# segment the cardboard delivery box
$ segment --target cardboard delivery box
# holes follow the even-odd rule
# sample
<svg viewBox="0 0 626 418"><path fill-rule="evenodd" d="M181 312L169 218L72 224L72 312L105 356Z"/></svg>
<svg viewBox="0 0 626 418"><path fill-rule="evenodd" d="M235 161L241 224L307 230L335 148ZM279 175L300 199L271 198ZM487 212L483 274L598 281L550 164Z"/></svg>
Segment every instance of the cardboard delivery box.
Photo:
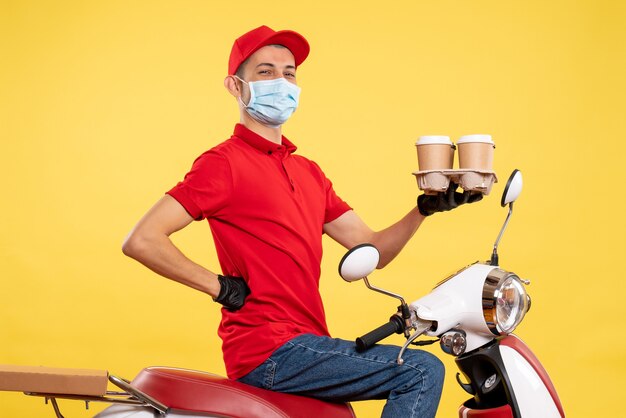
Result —
<svg viewBox="0 0 626 418"><path fill-rule="evenodd" d="M56 368L30 366L0 365L0 390L56 394L67 394L97 396L105 396L108 380L108 371L99 370Z"/></svg>

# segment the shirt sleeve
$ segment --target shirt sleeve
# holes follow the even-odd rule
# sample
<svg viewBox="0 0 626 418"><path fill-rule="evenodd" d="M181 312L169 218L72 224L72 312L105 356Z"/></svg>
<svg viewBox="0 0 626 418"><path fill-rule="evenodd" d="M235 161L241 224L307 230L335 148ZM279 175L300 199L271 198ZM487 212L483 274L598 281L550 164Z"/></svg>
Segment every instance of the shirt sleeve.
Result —
<svg viewBox="0 0 626 418"><path fill-rule="evenodd" d="M333 188L331 181L326 178L326 204L324 224L330 222L334 220L344 213L352 209L348 204L337 195Z"/></svg>
<svg viewBox="0 0 626 418"><path fill-rule="evenodd" d="M179 202L192 217L197 220L218 216L220 212L227 206L232 189L232 175L228 161L224 156L214 151L207 151L195 160L190 171L185 175L184 179L171 189L167 193Z"/></svg>

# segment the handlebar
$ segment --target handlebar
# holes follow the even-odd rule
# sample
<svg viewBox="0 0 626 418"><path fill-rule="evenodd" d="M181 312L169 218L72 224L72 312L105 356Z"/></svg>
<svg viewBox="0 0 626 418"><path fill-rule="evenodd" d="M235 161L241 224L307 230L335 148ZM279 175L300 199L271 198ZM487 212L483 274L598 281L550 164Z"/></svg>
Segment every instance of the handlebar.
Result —
<svg viewBox="0 0 626 418"><path fill-rule="evenodd" d="M356 339L356 347L359 352L365 351L381 340L395 333L398 334L404 332L405 324L403 319L398 315L393 315L388 322L366 334Z"/></svg>

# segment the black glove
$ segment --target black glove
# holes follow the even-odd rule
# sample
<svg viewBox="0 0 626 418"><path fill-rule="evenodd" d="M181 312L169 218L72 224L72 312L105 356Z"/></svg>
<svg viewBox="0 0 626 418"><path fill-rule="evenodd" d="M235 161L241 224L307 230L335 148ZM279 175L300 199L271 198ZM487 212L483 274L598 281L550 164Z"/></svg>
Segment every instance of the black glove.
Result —
<svg viewBox="0 0 626 418"><path fill-rule="evenodd" d="M451 182L449 187L446 192L441 192L435 195L425 195L425 194L418 196L417 205L420 213L425 216L429 216L437 212L448 211L466 203L473 203L481 200L483 197L482 193L473 193L469 191L465 191L462 193L456 192L458 185Z"/></svg>
<svg viewBox="0 0 626 418"><path fill-rule="evenodd" d="M242 308L245 302L245 299L251 292L248 286L243 278L234 276L228 276L218 275L218 280L221 286L220 291L217 297L213 301L220 303L227 309L234 312Z"/></svg>

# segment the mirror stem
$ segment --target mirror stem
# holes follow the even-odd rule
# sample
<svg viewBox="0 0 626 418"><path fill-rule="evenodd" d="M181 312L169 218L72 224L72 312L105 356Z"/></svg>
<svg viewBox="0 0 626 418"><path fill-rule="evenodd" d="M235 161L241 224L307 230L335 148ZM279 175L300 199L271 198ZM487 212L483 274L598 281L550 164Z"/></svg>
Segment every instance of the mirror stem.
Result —
<svg viewBox="0 0 626 418"><path fill-rule="evenodd" d="M513 209L513 201L509 205L509 211L503 226L501 229L493 248L493 252L492 252L490 265L495 266L499 266L499 257L497 252L497 248L505 230L507 228Z"/></svg>
<svg viewBox="0 0 626 418"><path fill-rule="evenodd" d="M376 287L370 284L366 276L365 278L364 276L363 280L368 288L372 290L395 298L400 300L403 306L407 304L406 303L403 298L403 297L397 294Z"/></svg>
<svg viewBox="0 0 626 418"><path fill-rule="evenodd" d="M493 266L499 266L499 257L495 248L491 256L490 265Z"/></svg>

